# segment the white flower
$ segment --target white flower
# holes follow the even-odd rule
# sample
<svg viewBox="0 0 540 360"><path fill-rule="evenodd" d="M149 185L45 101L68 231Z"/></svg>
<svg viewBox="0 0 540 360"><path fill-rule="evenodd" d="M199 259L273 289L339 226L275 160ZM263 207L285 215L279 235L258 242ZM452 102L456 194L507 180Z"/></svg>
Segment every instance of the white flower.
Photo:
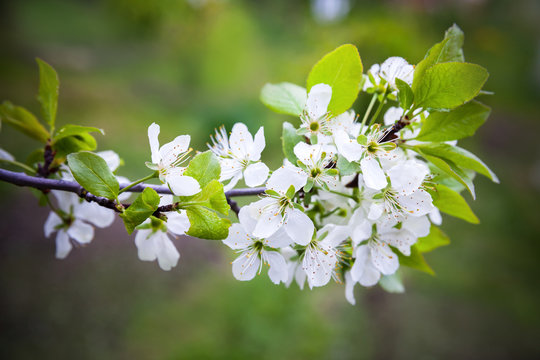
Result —
<svg viewBox="0 0 540 360"><path fill-rule="evenodd" d="M371 89L388 84L393 92L398 89L397 88L395 83L398 78L411 86L414 74L414 66L410 65L406 60L400 57L390 57L383 62L380 66L376 64L371 67L369 71L370 77L369 75L364 84L363 90L368 91Z"/></svg>
<svg viewBox="0 0 540 360"><path fill-rule="evenodd" d="M332 88L326 84L316 84L311 88L307 98L306 105L300 118L302 122L300 126L299 133L308 135L315 140L318 134L330 135L328 124L329 115L327 109L332 96Z"/></svg>
<svg viewBox="0 0 540 360"><path fill-rule="evenodd" d="M310 145L300 141L294 148L294 152L299 161L299 165L306 174L307 176L307 182L303 189L307 192L311 190L311 187L315 184L326 189L336 189L338 182L338 170L328 168L328 166L333 160L335 154L324 152L321 144Z"/></svg>
<svg viewBox="0 0 540 360"><path fill-rule="evenodd" d="M286 232L297 244L306 245L311 241L314 231L314 225L310 218L299 208L301 206L293 202L294 194L306 184L307 178L304 172L299 169L291 167L281 167L272 174L267 183L267 191L266 196L250 205L252 216L257 219L257 223L253 232L254 236L260 238L268 238L279 229L283 227Z"/></svg>
<svg viewBox="0 0 540 360"><path fill-rule="evenodd" d="M337 280L336 268L338 261L338 252L325 237L328 235L328 228L324 227L317 232L317 236L307 245L302 257L302 269L306 274L306 275L310 289L314 287L318 287L326 285L333 276Z"/></svg>
<svg viewBox="0 0 540 360"><path fill-rule="evenodd" d="M276 231L273 235L266 239L262 239L252 235L257 223L256 219L252 218L247 207L243 207L239 213L239 222L232 225L229 231L229 236L222 242L232 249L240 252L240 256L232 263L232 270L235 278L242 281L247 281L253 279L257 273L260 274L263 265L269 265L268 275L273 283L278 284L281 282L286 282L288 278L288 269L284 256L274 249L287 246L293 241L283 229Z"/></svg>
<svg viewBox="0 0 540 360"><path fill-rule="evenodd" d="M50 237L53 232L57 231L56 242L56 257L62 259L66 257L73 247L70 238L80 244L87 244L94 238L94 229L89 223L102 228L110 226L114 220L114 213L111 209L104 208L95 203L90 203L82 200L76 194L60 191L51 191L57 200L60 215L53 211L49 215L44 225L44 232L46 237Z"/></svg>
<svg viewBox="0 0 540 360"><path fill-rule="evenodd" d="M159 124L152 123L148 129L148 134L151 150L152 163L147 165L151 168L159 171L160 180L168 185L172 192L178 196L188 196L196 194L201 191L199 183L192 177L183 175L186 168L178 166L185 161L191 149L189 147L190 139L190 135L182 135L177 137L172 141L160 147L158 137L160 130Z"/></svg>
<svg viewBox="0 0 540 360"><path fill-rule="evenodd" d="M334 138L338 152L350 162L352 162L360 160L360 165L365 184L368 188L379 190L387 186L387 182L386 175L383 170L379 161L383 157L387 157L391 156L391 152L397 147L393 142L380 142L384 137L384 133L377 124L369 129L365 135L361 135L356 139L351 139L345 131L339 131L335 134Z"/></svg>
<svg viewBox="0 0 540 360"><path fill-rule="evenodd" d="M0 159L2 160L13 161L16 159L10 153L0 148Z"/></svg>
<svg viewBox="0 0 540 360"><path fill-rule="evenodd" d="M186 212L182 210L181 211L167 213L167 222L157 219L148 219L143 223L145 228L138 230L135 239L135 243L138 249L138 256L141 261L153 261L157 260L161 269L168 271L177 265L180 255L176 248L169 237L169 234L173 235L183 235L189 230L190 224ZM172 196L164 195L161 200L161 204L172 203Z"/></svg>
<svg viewBox="0 0 540 360"><path fill-rule="evenodd" d="M225 191L232 189L243 176L245 183L250 187L261 185L267 178L269 173L269 169L264 163L260 162L261 153L265 147L264 128L261 126L253 138L246 126L242 123L236 123L233 128L229 139L223 127L216 131L212 146L209 145L210 150L218 157L221 167L221 176L220 181L225 181L230 179L230 181L224 188Z"/></svg>

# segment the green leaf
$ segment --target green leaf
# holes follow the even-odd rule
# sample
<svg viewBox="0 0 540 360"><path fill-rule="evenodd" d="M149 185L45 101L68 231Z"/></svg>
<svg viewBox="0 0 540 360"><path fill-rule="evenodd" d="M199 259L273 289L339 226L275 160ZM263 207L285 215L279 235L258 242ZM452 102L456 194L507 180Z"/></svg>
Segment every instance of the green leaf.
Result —
<svg viewBox="0 0 540 360"><path fill-rule="evenodd" d="M395 273L391 275L383 275L379 281L379 285L386 291L390 293L403 293L405 292L405 288L401 279L401 277L397 271L396 273Z"/></svg>
<svg viewBox="0 0 540 360"><path fill-rule="evenodd" d="M399 90L398 95L398 100L400 104L401 107L406 110L410 108L413 103L414 97L413 91L412 90L410 86L404 81L398 78L397 77L395 81L397 89Z"/></svg>
<svg viewBox="0 0 540 360"><path fill-rule="evenodd" d="M446 161L451 161L459 167L461 168L473 170L487 177L498 184L499 181L497 177L477 156L462 148L443 143L432 143L419 145L416 147L424 154L438 157Z"/></svg>
<svg viewBox="0 0 540 360"><path fill-rule="evenodd" d="M420 133L415 139L421 141L426 141L441 142L461 139L467 137L472 136L475 132L486 120L491 112L490 108L476 101L472 101L454 109L449 112L432 112L427 118L423 124Z"/></svg>
<svg viewBox="0 0 540 360"><path fill-rule="evenodd" d="M196 206L204 206L214 210L224 215L228 215L230 207L227 201L225 194L223 190L223 185L217 180L213 180L205 186L202 191L195 195L187 197L180 197L180 203L196 204ZM193 205L189 205L185 207L188 208Z"/></svg>
<svg viewBox="0 0 540 360"><path fill-rule="evenodd" d="M267 107L276 112L291 115L298 116L302 113L306 103L307 97L306 89L300 86L290 83L285 82L277 84L265 84L261 90L260 99Z"/></svg>
<svg viewBox="0 0 540 360"><path fill-rule="evenodd" d="M195 156L190 162L184 174L184 175L194 177L199 183L201 188L203 188L214 179L219 180L221 169L219 162L215 155L210 151L206 151Z"/></svg>
<svg viewBox="0 0 540 360"><path fill-rule="evenodd" d="M415 104L419 107L444 110L445 109L452 109L474 98L482 88L488 77L488 73L486 69L478 65L467 63L451 62L435 64L425 71L416 88L413 88Z"/></svg>
<svg viewBox="0 0 540 360"><path fill-rule="evenodd" d="M31 137L45 144L50 137L49 133L37 119L34 115L24 108L19 106L16 106L11 103L6 101L0 107L0 120Z"/></svg>
<svg viewBox="0 0 540 360"><path fill-rule="evenodd" d="M442 159L438 157L429 155L424 153L419 149L417 148L418 153L428 161L432 163L435 167L443 172L447 175L456 180L460 183L468 190L471 195L474 200L475 198L475 190L473 182L471 177L462 169L457 166L453 161L446 159Z"/></svg>
<svg viewBox="0 0 540 360"><path fill-rule="evenodd" d="M463 62L464 60L462 48L464 35L460 28L455 24L447 30L445 34L445 38L441 42L434 45L427 53L423 60L416 65L415 69L412 87L413 91L415 92L426 70L437 63L450 62Z"/></svg>
<svg viewBox="0 0 540 360"><path fill-rule="evenodd" d="M160 198L156 191L150 188L145 188L143 192L137 196L135 200L120 216L123 220L128 234L130 234L134 231L135 227L142 223L156 211L159 205Z"/></svg>
<svg viewBox="0 0 540 360"><path fill-rule="evenodd" d="M352 175L360 171L360 169L361 169L359 164L355 162L349 162L347 159L340 155L338 155L337 163L336 165L338 169L341 176L345 176Z"/></svg>
<svg viewBox="0 0 540 360"><path fill-rule="evenodd" d="M356 99L360 88L359 86L362 79L363 66L357 48L353 45L347 44L341 46L324 56L312 69L307 80L307 88L308 92L314 85L322 83L329 85L332 89L332 97L328 107L328 111L335 116L344 112L350 108Z"/></svg>
<svg viewBox="0 0 540 360"><path fill-rule="evenodd" d="M448 187L441 184L436 184L436 191L432 193L433 203L440 211L452 216L459 218L473 224L478 224L479 220L473 212L463 197L458 193Z"/></svg>
<svg viewBox="0 0 540 360"><path fill-rule="evenodd" d="M97 147L97 143L94 137L88 133L84 133L79 135L71 136L60 139L53 144L52 146L56 153L56 157L61 159L65 157L71 153L75 153L81 151L94 151Z"/></svg>
<svg viewBox="0 0 540 360"><path fill-rule="evenodd" d="M187 235L203 239L214 240L221 240L227 238L231 222L227 219L221 218L213 211L201 206L193 206L186 209L188 218L190 222L190 228L187 233Z"/></svg>
<svg viewBox="0 0 540 360"><path fill-rule="evenodd" d="M431 275L435 275L435 274L431 267L427 263L424 258L422 254L418 249L416 244L411 247L411 252L410 256L406 256L402 254L398 251L394 250L398 255L400 265L410 267L422 271Z"/></svg>
<svg viewBox="0 0 540 360"><path fill-rule="evenodd" d="M68 124L61 127L56 133L53 138L53 143L59 140L67 137L81 135L86 134L92 132L98 132L104 134L103 130L98 128L76 125Z"/></svg>
<svg viewBox="0 0 540 360"><path fill-rule="evenodd" d="M431 251L439 247L449 245L450 241L449 237L436 226L432 224L430 229L430 233L426 236L418 239L416 245L419 251L423 253Z"/></svg>
<svg viewBox="0 0 540 360"><path fill-rule="evenodd" d="M287 122L283 122L282 139L282 144L283 152L286 158L293 164L297 164L298 160L294 152L294 147L300 142L304 141L304 137L296 133L296 130L293 125Z"/></svg>
<svg viewBox="0 0 540 360"><path fill-rule="evenodd" d="M117 197L119 190L119 183L107 165L104 159L94 153L83 151L85 152L72 153L67 156L68 165L76 181L85 189L97 196L101 196L110 199L114 199Z"/></svg>
<svg viewBox="0 0 540 360"><path fill-rule="evenodd" d="M54 68L42 60L38 58L36 60L38 64L40 81L39 88L38 100L41 104L43 117L45 121L50 125L51 133L54 132L54 128L57 110L57 106L59 89L59 81L58 76Z"/></svg>

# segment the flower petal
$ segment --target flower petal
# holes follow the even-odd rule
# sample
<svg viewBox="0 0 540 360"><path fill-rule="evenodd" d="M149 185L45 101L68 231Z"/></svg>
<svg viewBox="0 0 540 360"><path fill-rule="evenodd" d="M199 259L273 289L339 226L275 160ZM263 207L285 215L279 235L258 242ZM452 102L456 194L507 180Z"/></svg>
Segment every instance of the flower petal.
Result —
<svg viewBox="0 0 540 360"><path fill-rule="evenodd" d="M191 225L188 218L185 210L181 210L180 212L172 212L167 214L167 229L173 233L177 235L184 235L189 229Z"/></svg>
<svg viewBox="0 0 540 360"><path fill-rule="evenodd" d="M84 244L89 243L93 239L94 235L94 229L91 225L87 224L80 220L75 219L67 230L68 235L79 243Z"/></svg>
<svg viewBox="0 0 540 360"><path fill-rule="evenodd" d="M334 141L336 145L338 152L350 162L359 160L363 152L363 147L355 139L351 139L347 133L343 130L340 130L334 134Z"/></svg>
<svg viewBox="0 0 540 360"><path fill-rule="evenodd" d="M221 241L229 247L234 250L245 249L249 246L253 244L253 241L246 232L242 224L234 223L229 229L228 237L224 240Z"/></svg>
<svg viewBox="0 0 540 360"><path fill-rule="evenodd" d="M387 173L390 179L392 188L396 190L401 195L407 195L418 189L422 184L425 178L429 173L429 168L424 163L410 159L409 161L403 162L389 169Z"/></svg>
<svg viewBox="0 0 540 360"><path fill-rule="evenodd" d="M251 210L249 206L245 206L240 209L238 216L239 222L240 223L247 234L252 234L256 226L257 222L257 218L254 217Z"/></svg>
<svg viewBox="0 0 540 360"><path fill-rule="evenodd" d="M297 209L293 209L288 212L284 228L287 233L293 240L297 244L305 246L305 245L309 244L312 239L315 228L313 222L306 214L301 211Z"/></svg>
<svg viewBox="0 0 540 360"><path fill-rule="evenodd" d="M59 259L63 259L67 257L67 256L70 252L72 248L72 245L70 241L69 242L69 237L67 233L64 229L62 229L58 231L56 238L56 252L55 256Z"/></svg>
<svg viewBox="0 0 540 360"><path fill-rule="evenodd" d="M430 231L431 224L427 216L423 216L419 217L408 216L403 222L402 228L407 230L413 234L418 238L427 236Z"/></svg>
<svg viewBox="0 0 540 360"><path fill-rule="evenodd" d="M248 281L254 278L261 265L261 261L259 257L259 254L253 251L244 251L238 258L233 261L232 266L232 271L234 276L237 280L244 281Z"/></svg>
<svg viewBox="0 0 540 360"><path fill-rule="evenodd" d="M280 213L268 212L264 212L259 218L256 226L253 232L253 235L258 238L268 238L278 230L283 224L283 218Z"/></svg>
<svg viewBox="0 0 540 360"><path fill-rule="evenodd" d="M377 243L371 242L370 241L369 245L371 260L376 269L380 271L383 275L390 275L394 273L399 267L399 263L397 255L392 252L388 245L384 242L381 241Z"/></svg>
<svg viewBox="0 0 540 360"><path fill-rule="evenodd" d="M102 207L96 203L90 203L85 201L85 202L76 205L73 209L73 215L77 218L91 223L98 227L103 228L110 226L113 222L115 218L114 210Z"/></svg>
<svg viewBox="0 0 540 360"><path fill-rule="evenodd" d="M10 153L0 148L0 159L1 159L9 161L13 161L16 159Z"/></svg>
<svg viewBox="0 0 540 360"><path fill-rule="evenodd" d="M246 125L242 123L238 122L233 126L229 140L231 150L233 154L237 157L241 159L249 159L253 146L253 138Z"/></svg>
<svg viewBox="0 0 540 360"><path fill-rule="evenodd" d="M159 266L163 270L168 271L177 265L180 255L178 251L166 233L160 232L158 237L156 239L157 258Z"/></svg>
<svg viewBox="0 0 540 360"><path fill-rule="evenodd" d="M400 196L396 196L396 199L406 212L412 216L422 216L427 214L431 212L434 208L432 201L431 195L423 189L419 189L408 195Z"/></svg>
<svg viewBox="0 0 540 360"><path fill-rule="evenodd" d="M169 167L173 166L180 156L181 156L189 150L190 139L190 135L179 135L174 140L164 145L160 148L159 153L161 158L161 162L165 167Z"/></svg>
<svg viewBox="0 0 540 360"><path fill-rule="evenodd" d="M153 231L144 229L146 230L138 230L135 237L135 243L137 247L138 251L138 256L140 260L145 261L154 261L157 256L157 252L155 242L155 236L157 235L151 232Z"/></svg>
<svg viewBox="0 0 540 360"><path fill-rule="evenodd" d="M249 165L244 172L244 176L245 182L247 186L252 187L258 186L264 183L268 176L269 172L269 169L263 162L260 162Z"/></svg>
<svg viewBox="0 0 540 360"><path fill-rule="evenodd" d="M260 160L261 154L265 147L264 127L261 126L255 135L253 143L252 148L249 153L249 160L252 161L256 161Z"/></svg>
<svg viewBox="0 0 540 360"><path fill-rule="evenodd" d="M350 271L346 271L344 275L345 283L345 295L346 299L351 305L355 305L356 303L354 295L354 288L355 282L356 281L352 280L351 273Z"/></svg>
<svg viewBox="0 0 540 360"><path fill-rule="evenodd" d="M288 270L287 265L283 256L279 253L275 251L263 251L262 256L265 261L269 266L268 275L274 284L285 283L288 278Z"/></svg>
<svg viewBox="0 0 540 360"><path fill-rule="evenodd" d="M411 254L410 247L416 243L417 237L413 234L407 230L403 229L385 233L379 235L380 240L398 249L403 255L408 256ZM384 275L389 275L388 273Z"/></svg>
<svg viewBox="0 0 540 360"><path fill-rule="evenodd" d="M295 189L297 191L305 185L307 180L307 175L300 169L293 166L284 166L274 171L270 177L267 182L267 189L270 189L282 194L285 194L290 186L292 185Z"/></svg>
<svg viewBox="0 0 540 360"><path fill-rule="evenodd" d="M386 176L379 163L375 158L369 156L365 156L360 162L360 164L365 184L368 187L376 190L380 190L386 187L387 183Z"/></svg>
<svg viewBox="0 0 540 360"><path fill-rule="evenodd" d="M332 95L332 89L329 85L320 83L315 85L311 88L307 98L306 106L309 116L313 119L317 119L326 114L328 106L330 102Z"/></svg>
<svg viewBox="0 0 540 360"><path fill-rule="evenodd" d="M183 173L183 169L177 168L173 168L167 174L165 179L170 188L174 195L181 196L189 196L194 195L200 192L201 190L199 183L193 177L181 175Z"/></svg>
<svg viewBox="0 0 540 360"><path fill-rule="evenodd" d="M159 151L159 143L158 136L160 132L160 126L155 123L153 123L149 126L148 131L148 135L151 151L151 155L152 163L156 164L160 164L161 158Z"/></svg>
<svg viewBox="0 0 540 360"><path fill-rule="evenodd" d="M62 224L63 222L61 218L54 212L51 211L48 217L45 222L44 227L44 233L46 238L50 237L51 234L56 231L57 226Z"/></svg>
<svg viewBox="0 0 540 360"><path fill-rule="evenodd" d="M115 152L111 150L105 150L107 151L102 151L95 153L99 156L104 159L108 166L110 170L114 172L119 166L120 164L120 159L119 155Z"/></svg>

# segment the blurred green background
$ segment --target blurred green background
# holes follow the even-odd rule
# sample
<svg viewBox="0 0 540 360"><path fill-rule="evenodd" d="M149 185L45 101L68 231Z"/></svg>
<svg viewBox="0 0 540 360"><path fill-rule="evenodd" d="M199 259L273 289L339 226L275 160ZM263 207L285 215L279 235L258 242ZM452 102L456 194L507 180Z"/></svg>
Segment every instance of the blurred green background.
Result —
<svg viewBox="0 0 540 360"><path fill-rule="evenodd" d="M476 180L478 200L470 203L482 222L476 226L446 217L443 226L453 243L426 256L437 277L405 271L406 294L387 294L378 289L356 288L357 306L346 303L342 286L335 284L311 291L272 285L266 275L246 284L233 279L229 264L235 255L221 244L182 238L175 242L182 255L178 267L169 272L162 272L155 263L139 262L132 237L126 235L118 219L111 229L97 230L95 240L85 249L75 249L65 261L54 260L54 240L43 238L42 226L48 213L27 190L0 183L2 217L0 221L0 356L4 359L320 359L540 359L540 284L538 280L540 252L540 152L538 144L540 106L540 2L532 1L446 0L341 1L233 0L29 0L0 2L0 100L6 99L40 113L36 99L38 75L34 57L43 58L58 70L61 82L58 121L104 127L107 136L99 136L100 149L115 149L127 163L119 172L133 179L147 174L143 163L150 158L146 129L153 121L162 125L161 141L168 141L178 134L190 133L194 149L203 150L215 126L243 121L253 131L264 124L268 144L262 158L274 168L279 162L281 122L295 120L272 113L258 101L258 92L264 83L286 81L303 84L311 66L324 54L345 42L357 45L366 68L396 54L416 64L432 44L442 39L444 30L455 22L466 32L465 59L487 67L491 75L486 87L496 95L481 99L494 108L491 117L475 138L460 142L485 160L501 178L500 186L480 177ZM23 159L38 145L4 126L0 135L0 146ZM361 96L354 107L365 110L367 97Z"/></svg>

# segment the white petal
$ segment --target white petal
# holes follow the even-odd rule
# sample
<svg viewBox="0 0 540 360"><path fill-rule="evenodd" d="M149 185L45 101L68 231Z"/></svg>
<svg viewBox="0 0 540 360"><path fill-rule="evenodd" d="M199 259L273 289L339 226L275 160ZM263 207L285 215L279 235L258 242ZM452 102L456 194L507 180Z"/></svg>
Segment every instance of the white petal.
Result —
<svg viewBox="0 0 540 360"><path fill-rule="evenodd" d="M404 255L409 256L411 252L410 251L410 247L417 241L417 237L413 234L407 230L401 229L402 230L397 230L379 235L381 240L392 246L396 248Z"/></svg>
<svg viewBox="0 0 540 360"><path fill-rule="evenodd" d="M414 67L411 65L404 59L400 57L391 57L384 61L381 65L380 76L385 79L395 88L395 79L398 78L410 84L412 83L413 75L414 71Z"/></svg>
<svg viewBox="0 0 540 360"><path fill-rule="evenodd" d="M67 230L68 235L79 243L84 244L89 243L93 239L94 235L94 229L91 225L87 224L80 220L75 219Z"/></svg>
<svg viewBox="0 0 540 360"><path fill-rule="evenodd" d="M119 155L115 152L111 150L105 150L107 151L102 151L95 153L99 156L104 159L108 166L110 170L114 172L119 166L120 164L120 159Z"/></svg>
<svg viewBox="0 0 540 360"><path fill-rule="evenodd" d="M70 241L69 242L69 237L65 230L63 229L62 229L58 231L56 238L56 258L60 259L64 259L70 252L72 248L72 245Z"/></svg>
<svg viewBox="0 0 540 360"><path fill-rule="evenodd" d="M247 186L252 187L258 186L264 183L268 176L269 172L269 169L263 162L260 162L249 165L244 172L244 176L245 182Z"/></svg>
<svg viewBox="0 0 540 360"><path fill-rule="evenodd" d="M376 220L383 214L384 210L384 204L380 203L372 203L369 209L368 218L368 219L373 221Z"/></svg>
<svg viewBox="0 0 540 360"><path fill-rule="evenodd" d="M355 305L356 303L354 296L354 288L355 282L356 281L352 280L351 273L350 271L346 271L344 275L345 281L345 295L346 299L351 305Z"/></svg>
<svg viewBox="0 0 540 360"><path fill-rule="evenodd" d="M363 286L368 287L373 286L377 284L381 277L381 273L370 263L367 263L362 276L358 282Z"/></svg>
<svg viewBox="0 0 540 360"><path fill-rule="evenodd" d="M303 290L305 283L307 275L300 264L298 264L295 269L294 277L300 289Z"/></svg>
<svg viewBox="0 0 540 360"><path fill-rule="evenodd" d="M245 249L249 246L253 244L253 241L246 232L242 224L234 223L229 229L228 237L224 240L222 242L229 247L234 250Z"/></svg>
<svg viewBox="0 0 540 360"><path fill-rule="evenodd" d="M398 257L392 251L389 247L385 242L381 241L377 243L370 243L369 245L371 258L372 262L376 269L380 271L382 274L387 275L393 274L398 269L399 265Z"/></svg>
<svg viewBox="0 0 540 360"><path fill-rule="evenodd" d="M367 187L377 190L380 190L386 187L387 183L386 176L379 163L375 158L369 156L365 156L360 162L362 172L364 181Z"/></svg>
<svg viewBox="0 0 540 360"><path fill-rule="evenodd" d="M384 116L384 124L387 125L392 125L401 118L401 117L404 113L404 110L398 107L391 106L386 112Z"/></svg>
<svg viewBox="0 0 540 360"><path fill-rule="evenodd" d="M320 144L314 145L310 145L304 142L300 142L296 144L293 150L297 158L304 164L309 167L311 167L320 159L322 150Z"/></svg>
<svg viewBox="0 0 540 360"><path fill-rule="evenodd" d="M0 159L6 160L9 161L13 161L16 159L11 154L4 150L0 148Z"/></svg>
<svg viewBox="0 0 540 360"><path fill-rule="evenodd" d="M306 273L308 282L310 288L324 286L329 282L332 276L337 260L335 253L327 251L332 249L325 249L326 253L318 249L314 249L311 245L306 250L302 263L302 267Z"/></svg>
<svg viewBox="0 0 540 360"><path fill-rule="evenodd" d="M129 190L118 195L118 200L121 202L127 201L131 196L132 194ZM116 178L120 184L129 184L130 182L131 181L127 178L122 176L116 176Z"/></svg>
<svg viewBox="0 0 540 360"><path fill-rule="evenodd" d="M183 169L175 168L168 172L165 179L170 188L174 195L181 196L189 196L194 195L200 192L201 190L200 186L196 179L189 176L180 175L183 171ZM180 171L175 170L180 169Z"/></svg>
<svg viewBox="0 0 540 360"><path fill-rule="evenodd" d="M241 159L248 159L251 155L251 151L253 147L253 139L251 134L245 124L239 122L234 125L230 136L229 141L232 153L236 156Z"/></svg>
<svg viewBox="0 0 540 360"><path fill-rule="evenodd" d="M373 265L369 247L366 245L362 245L357 248L355 254L356 259L350 271L352 280L359 282L363 286L369 287L375 285L379 280L381 275L379 271Z"/></svg>
<svg viewBox="0 0 540 360"><path fill-rule="evenodd" d="M75 205L73 211L73 215L78 219L84 220L93 224L98 227L103 228L110 226L113 222L115 218L114 210L102 207L96 203L90 203L85 201L85 202Z"/></svg>
<svg viewBox="0 0 540 360"><path fill-rule="evenodd" d="M366 219L363 219L361 222L357 223L355 227L353 229L351 236L352 241L357 245L363 241L369 239L372 233L372 223Z"/></svg>
<svg viewBox="0 0 540 360"><path fill-rule="evenodd" d="M145 230L138 230L135 237L135 243L137 247L138 251L138 256L140 260L145 261L154 261L157 256L157 251L155 243L155 238L156 234L153 234L151 230Z"/></svg>
<svg viewBox="0 0 540 360"><path fill-rule="evenodd" d="M437 225L441 225L442 223L442 217L439 210L435 207L428 215L429 215L429 218L433 224Z"/></svg>
<svg viewBox="0 0 540 360"><path fill-rule="evenodd" d="M274 171L267 182L267 188L275 191L282 194L285 194L290 186L292 185L295 189L297 191L305 185L307 180L307 175L300 169L295 167L289 166L284 166Z"/></svg>
<svg viewBox="0 0 540 360"><path fill-rule="evenodd" d="M270 212L264 212L259 218L256 226L253 232L253 235L258 238L268 238L278 230L283 224L283 218L280 213Z"/></svg>
<svg viewBox="0 0 540 360"><path fill-rule="evenodd" d="M159 206L169 205L173 203L174 202L174 198L173 195L167 194L160 194L160 199Z"/></svg>
<svg viewBox="0 0 540 360"><path fill-rule="evenodd" d="M363 147L355 139L351 139L345 131L341 130L334 134L334 141L336 145L338 152L350 162L359 160L363 152Z"/></svg>
<svg viewBox="0 0 540 360"><path fill-rule="evenodd" d="M261 261L258 253L246 251L241 254L232 264L232 271L234 276L237 280L244 281L248 281L254 278L261 265Z"/></svg>
<svg viewBox="0 0 540 360"><path fill-rule="evenodd" d="M187 152L189 148L190 139L190 135L179 135L172 141L164 145L160 148L159 152L161 159L162 164L166 167L170 167L178 158L180 156Z"/></svg>
<svg viewBox="0 0 540 360"><path fill-rule="evenodd" d="M182 235L186 233L189 229L191 225L184 209L179 212L173 212L167 213L167 229L173 233L177 235Z"/></svg>
<svg viewBox="0 0 540 360"><path fill-rule="evenodd" d="M427 236L430 231L431 224L427 216L415 217L411 216L406 218L403 222L402 228L408 230L418 238Z"/></svg>
<svg viewBox="0 0 540 360"><path fill-rule="evenodd" d="M49 238L51 234L57 230L55 228L59 225L63 223L62 219L54 212L51 211L44 225L44 229L45 237Z"/></svg>
<svg viewBox="0 0 540 360"><path fill-rule="evenodd" d="M166 234L167 233L160 232L159 234L160 236L156 238L157 259L159 265L162 270L168 271L177 265L180 255L178 251L172 242Z"/></svg>
<svg viewBox="0 0 540 360"><path fill-rule="evenodd" d="M328 224L330 225L325 225L322 229L317 232L317 236L319 237L319 233L322 234L327 230L327 234L324 240L328 244L333 247L337 247L338 246L351 235L349 226L347 226Z"/></svg>
<svg viewBox="0 0 540 360"><path fill-rule="evenodd" d="M301 211L297 209L291 209L287 214L286 222L284 225L285 230L295 243L305 246L312 240L315 228L312 221L306 214Z"/></svg>
<svg viewBox="0 0 540 360"><path fill-rule="evenodd" d="M264 127L260 127L257 133L255 134L253 143L252 148L249 153L249 160L252 161L256 161L260 160L260 158L261 154L265 147Z"/></svg>
<svg viewBox="0 0 540 360"><path fill-rule="evenodd" d="M415 191L409 195L401 196L397 196L396 199L406 212L412 216L422 216L427 214L431 212L434 208L430 194L423 190L424 189L420 189Z"/></svg>
<svg viewBox="0 0 540 360"><path fill-rule="evenodd" d="M238 215L239 223L240 223L247 234L252 234L256 226L257 222L257 218L254 217L251 211L249 206L243 206L240 210Z"/></svg>
<svg viewBox="0 0 540 360"><path fill-rule="evenodd" d="M155 123L153 123L149 126L148 131L148 135L151 151L151 153L152 163L156 164L160 164L161 158L159 151L159 143L158 136L160 132L160 126Z"/></svg>
<svg viewBox="0 0 540 360"><path fill-rule="evenodd" d="M316 84L311 88L307 98L306 107L309 114L312 119L317 119L325 114L326 114L328 106L330 102L332 95L332 89L329 85L325 84Z"/></svg>
<svg viewBox="0 0 540 360"><path fill-rule="evenodd" d="M392 188L396 190L401 195L407 195L418 189L422 184L425 178L429 173L429 168L423 163L418 161L410 160L399 164L389 169L387 173L390 178Z"/></svg>
<svg viewBox="0 0 540 360"><path fill-rule="evenodd" d="M56 199L58 207L63 211L68 214L72 214L73 207L79 205L83 200L73 193L64 191L54 190L50 192L52 192Z"/></svg>
<svg viewBox="0 0 540 360"><path fill-rule="evenodd" d="M274 284L278 284L281 282L286 282L288 278L288 269L285 260L281 254L275 251L263 251L263 257L270 267L268 271L268 275Z"/></svg>
<svg viewBox="0 0 540 360"><path fill-rule="evenodd" d="M267 246L274 248L283 248L291 245L295 242L293 240L289 235L284 229L284 227L281 227L273 234L264 240L264 244Z"/></svg>
<svg viewBox="0 0 540 360"><path fill-rule="evenodd" d="M243 167L242 163L236 158L231 159L219 158L221 169L220 181L224 181L232 178L236 176L240 176L237 180L242 177L242 173Z"/></svg>
<svg viewBox="0 0 540 360"><path fill-rule="evenodd" d="M223 189L225 192L231 190L236 186L238 182L242 177L242 173L241 171L231 178L231 180L225 185L224 185Z"/></svg>

